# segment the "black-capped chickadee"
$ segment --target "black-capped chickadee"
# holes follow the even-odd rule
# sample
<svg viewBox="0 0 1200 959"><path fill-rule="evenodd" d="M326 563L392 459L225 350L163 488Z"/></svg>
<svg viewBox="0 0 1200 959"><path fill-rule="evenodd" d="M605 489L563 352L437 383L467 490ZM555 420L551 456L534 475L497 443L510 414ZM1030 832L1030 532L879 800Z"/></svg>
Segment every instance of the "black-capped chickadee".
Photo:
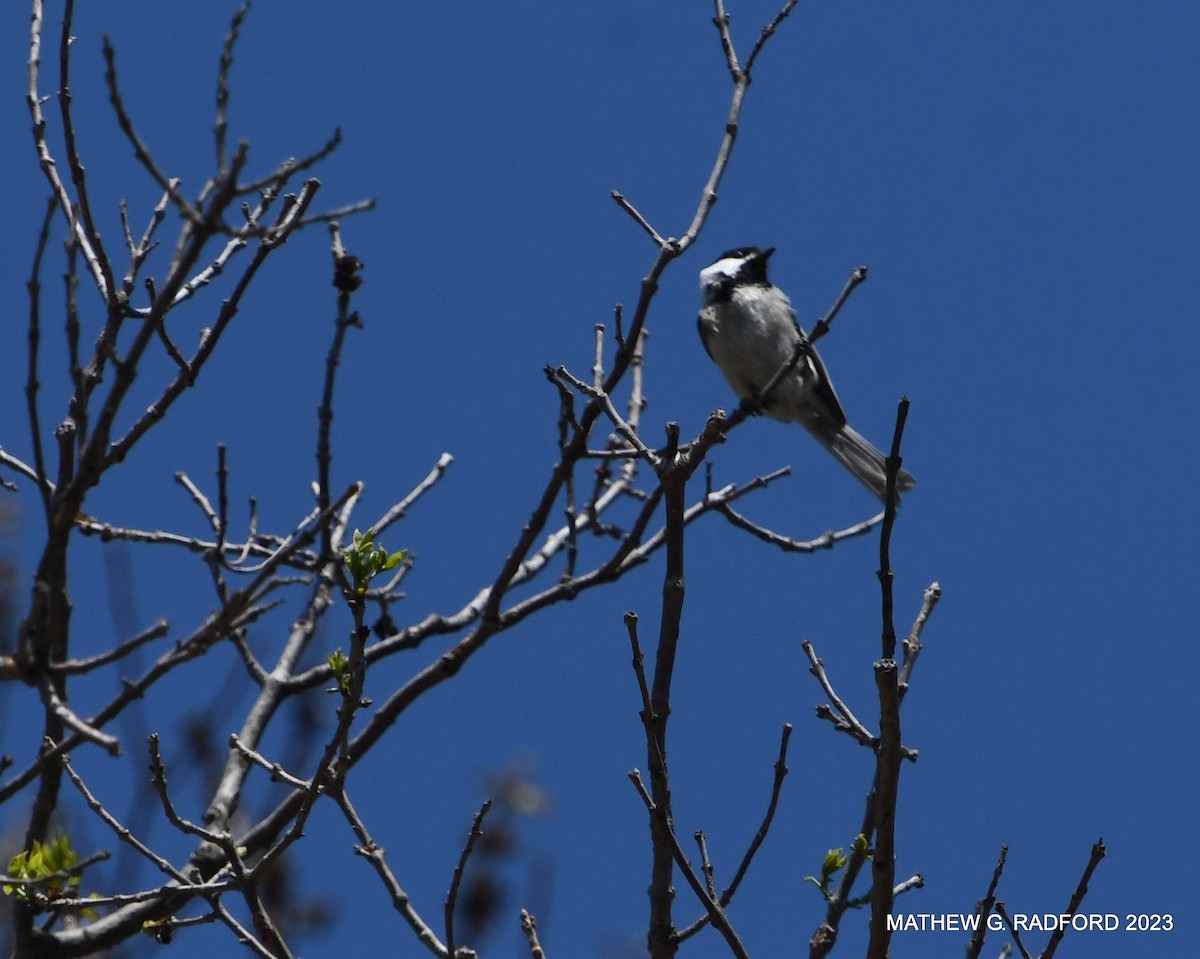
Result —
<svg viewBox="0 0 1200 959"><path fill-rule="evenodd" d="M774 250L746 247L728 251L700 273L702 304L698 324L703 346L741 399L752 396L765 386L780 367L790 359L799 343L806 344L797 363L763 401L763 412L774 419L801 424L878 498L886 500L885 455L849 426L820 357L808 343L786 294L767 280L767 263ZM912 488L915 481L910 472L899 470L896 485L900 493Z"/></svg>

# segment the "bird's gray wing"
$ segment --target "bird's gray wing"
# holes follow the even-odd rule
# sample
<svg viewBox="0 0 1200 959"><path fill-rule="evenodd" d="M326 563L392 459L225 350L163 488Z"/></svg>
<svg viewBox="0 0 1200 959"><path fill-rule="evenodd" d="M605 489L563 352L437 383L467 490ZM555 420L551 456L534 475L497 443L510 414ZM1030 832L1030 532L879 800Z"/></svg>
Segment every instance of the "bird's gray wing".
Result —
<svg viewBox="0 0 1200 959"><path fill-rule="evenodd" d="M814 385L814 398L820 402L821 425L836 431L846 427L847 419L820 356L810 342L807 335L799 324L793 311L792 318L796 329L800 336L803 350L798 366L807 367L806 379L811 377Z"/></svg>
<svg viewBox="0 0 1200 959"><path fill-rule="evenodd" d="M716 361L708 342L709 331L706 325L706 310L701 310L697 319L697 327L702 344L711 360Z"/></svg>

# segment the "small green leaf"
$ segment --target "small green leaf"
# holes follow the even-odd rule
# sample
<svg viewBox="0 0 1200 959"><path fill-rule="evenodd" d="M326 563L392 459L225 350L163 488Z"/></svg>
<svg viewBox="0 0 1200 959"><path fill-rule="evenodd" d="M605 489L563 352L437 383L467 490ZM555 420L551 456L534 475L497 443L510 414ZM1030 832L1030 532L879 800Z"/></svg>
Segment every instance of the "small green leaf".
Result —
<svg viewBox="0 0 1200 959"><path fill-rule="evenodd" d="M2 888L5 895L14 895L18 900L29 901L30 892L35 890L51 897L62 895L67 886L78 887L82 879L79 875L64 877L56 875L70 869L78 864L78 854L71 845L69 837L63 834L45 842L35 840L31 848L14 856L8 864L7 875L11 878L39 881L34 885L5 883Z"/></svg>
<svg viewBox="0 0 1200 959"><path fill-rule="evenodd" d="M374 531L369 530L365 533L355 530L352 539L353 545L340 551L347 570L351 578L354 592L361 594L365 593L371 580L382 572L396 568L404 561L407 555L407 550L402 550L394 554L389 554L385 547L374 545Z"/></svg>
<svg viewBox="0 0 1200 959"><path fill-rule="evenodd" d="M820 879L813 876L804 876L805 881L811 882L819 888L823 896L827 901L831 896L830 885L833 878L846 864L849 858L841 848L828 850L822 862Z"/></svg>
<svg viewBox="0 0 1200 959"><path fill-rule="evenodd" d="M398 567L406 558L408 550L401 550L400 552L392 554L387 560L383 568L384 572Z"/></svg>
<svg viewBox="0 0 1200 959"><path fill-rule="evenodd" d="M348 668L349 660L340 647L328 657L327 661L334 675L337 685L326 690L328 692L340 692L343 696L349 693L350 673Z"/></svg>

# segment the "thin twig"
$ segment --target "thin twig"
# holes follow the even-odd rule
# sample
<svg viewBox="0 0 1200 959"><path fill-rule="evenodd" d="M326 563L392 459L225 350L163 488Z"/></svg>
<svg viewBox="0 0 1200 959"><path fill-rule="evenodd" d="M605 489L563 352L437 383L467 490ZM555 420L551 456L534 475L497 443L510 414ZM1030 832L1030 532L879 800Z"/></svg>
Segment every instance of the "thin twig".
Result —
<svg viewBox="0 0 1200 959"><path fill-rule="evenodd" d="M257 765L271 773L272 779L278 782L282 782L302 790L309 790L313 788L311 781L301 779L287 772L281 764L272 762L260 753L243 743L236 734L230 734L229 745Z"/></svg>
<svg viewBox="0 0 1200 959"><path fill-rule="evenodd" d="M726 504L722 504L716 508L731 524L752 534L757 538L786 552L810 553L831 549L842 541L864 535L880 524L884 515L882 511L875 516L839 530L831 530L814 539L799 540L786 536L755 523ZM790 467L785 467L767 476L760 477L755 481L764 486L775 479L790 474Z"/></svg>
<svg viewBox="0 0 1200 959"><path fill-rule="evenodd" d="M547 366L547 373L564 379L580 392L599 402L619 434L653 467L657 467L658 455L644 444L634 428L624 419L616 409L608 392L595 387L576 377L562 366L552 370Z"/></svg>
<svg viewBox="0 0 1200 959"><path fill-rule="evenodd" d="M228 172L228 160L226 150L227 112L229 97L228 77L233 61L233 52L244 19L249 9L249 3L245 3L235 12L225 39L218 69L214 131L218 172L222 176Z"/></svg>
<svg viewBox="0 0 1200 959"><path fill-rule="evenodd" d="M1032 959L1031 955L1026 949L1006 909L1005 904L1001 901L995 901L995 910L1002 918L1009 931L1013 941L1021 955L1023 959Z"/></svg>
<svg viewBox="0 0 1200 959"><path fill-rule="evenodd" d="M454 461L454 457L449 452L442 452L433 468L413 489L407 496L386 511L372 526L377 532L381 532L398 520L403 518L416 501L432 488L442 477Z"/></svg>
<svg viewBox="0 0 1200 959"><path fill-rule="evenodd" d="M263 959L287 959L289 952L282 958L265 945L238 921L219 900L212 900L213 912L217 918L233 931L239 943L249 948Z"/></svg>
<svg viewBox="0 0 1200 959"><path fill-rule="evenodd" d="M529 944L531 959L546 959L546 955L538 939L536 928L536 920L534 916L523 908L520 912L521 927Z"/></svg>
<svg viewBox="0 0 1200 959"><path fill-rule="evenodd" d="M131 145L138 160L163 191L169 195L183 217L191 223L198 226L203 222L203 215L183 197L178 188L178 180L169 177L161 171L136 130L130 116L126 110L117 80L116 55L114 48L106 35L103 41L103 52L106 64L105 77L109 92L110 101L116 114L119 126Z"/></svg>
<svg viewBox="0 0 1200 959"><path fill-rule="evenodd" d="M182 886L188 886L190 882L187 877L166 860L155 853L147 846L135 837L131 831L120 823L104 806L88 788L76 772L65 754L58 758L64 770L84 799L89 808L116 834L121 841L129 845L166 875Z"/></svg>
<svg viewBox="0 0 1200 959"><path fill-rule="evenodd" d="M697 830L694 834L694 838L697 844L701 860L701 871L705 881L705 886L709 897L715 901L718 897L713 877L714 869L709 856L706 840L702 830Z"/></svg>
<svg viewBox="0 0 1200 959"><path fill-rule="evenodd" d="M360 279L356 274L362 263L344 251L339 225L336 221L330 225L333 265L334 285L337 289L336 304L336 315L332 340L326 355L321 397L317 412L316 458L317 462L317 505L323 509L328 504L331 494L331 486L333 405L337 374L348 331L352 328L361 328L361 322L357 313L350 310L352 294ZM332 555L331 531L327 528L322 537L320 555L324 558Z"/></svg>
<svg viewBox="0 0 1200 959"><path fill-rule="evenodd" d="M60 69L58 98L63 129L64 144L72 181L78 201L79 218L84 234L93 249L103 277L110 323L114 321L114 314L121 309L113 295L116 288L111 263L93 215L87 181L76 138L69 79L71 47L74 39L72 35L74 0L66 0L60 37L59 58Z"/></svg>
<svg viewBox="0 0 1200 959"><path fill-rule="evenodd" d="M744 70L748 75L751 70L755 61L766 43L782 23L790 14L799 0L789 0L770 22L765 26L747 60Z"/></svg>
<svg viewBox="0 0 1200 959"><path fill-rule="evenodd" d="M239 853L228 835L204 828L180 816L170 799L165 769L159 747L159 737L157 733L152 733L147 737L147 742L150 759L151 779L167 820L177 829L184 833L196 836L220 848L225 852L227 859L235 874L239 878L245 875L245 868Z"/></svg>
<svg viewBox="0 0 1200 959"><path fill-rule="evenodd" d="M886 460L886 504L880 539L880 565L877 573L882 593L881 657L873 664L880 705L879 738L876 753L876 773L874 789L874 852L871 859L872 873L870 933L866 959L887 959L891 936L887 923L892 910L895 882L895 820L903 746L901 729L897 663L894 657L896 640L893 612L893 574L890 564L890 538L895 520L897 503L896 479L901 465L900 447L909 404L905 398L899 404L890 454Z"/></svg>
<svg viewBox="0 0 1200 959"><path fill-rule="evenodd" d="M30 877L23 877L6 874L3 880L4 884L22 888L33 889L43 884L48 885L64 880L68 880L81 876L85 870L98 863L110 859L112 853L104 849L91 855L71 866L53 872ZM63 905L63 900L56 898L53 905L56 910L69 907ZM82 901L91 902L95 900L88 899Z"/></svg>
<svg viewBox="0 0 1200 959"><path fill-rule="evenodd" d="M48 670L53 675L58 672L63 676L78 676L111 663L117 663L129 654L150 642L161 639L169 633L170 625L164 618L132 638L121 643L105 653L101 653L85 659L66 659L49 665Z"/></svg>
<svg viewBox="0 0 1200 959"><path fill-rule="evenodd" d="M48 677L37 685L48 709L56 715L65 726L73 730L83 739L91 742L106 750L112 757L121 756L121 746L118 737L103 732L76 715L63 701L53 686L55 682L62 682Z"/></svg>
<svg viewBox="0 0 1200 959"><path fill-rule="evenodd" d="M784 778L787 774L786 758L789 740L793 727L789 722L783 726L779 755L774 767L774 779L767 811L734 876L718 899L723 908L728 906L745 876L754 857L767 835L774 817L781 791ZM678 933L678 941L681 943L709 924L710 917L707 913Z"/></svg>
<svg viewBox="0 0 1200 959"><path fill-rule="evenodd" d="M210 527L217 534L218 540L213 549L220 548L221 524L218 514L207 497L183 471L175 472L175 481L187 491L196 505L205 517Z"/></svg>
<svg viewBox="0 0 1200 959"><path fill-rule="evenodd" d="M814 344L827 333L834 319L848 300L853 291L867 279L868 272L866 266L860 266L851 272L849 279L830 309L814 326L809 335L809 342Z"/></svg>
<svg viewBox="0 0 1200 959"><path fill-rule="evenodd" d="M660 249L668 247L668 241L662 238L639 211L633 206L623 194L616 190L612 190L611 195L614 200L647 234Z"/></svg>
<svg viewBox="0 0 1200 959"><path fill-rule="evenodd" d="M900 698L902 702L908 690L911 675L922 647L920 640L924 627L942 595L942 589L936 580L924 591L922 605L908 636L902 644L903 661L898 680Z"/></svg>
<svg viewBox="0 0 1200 959"><path fill-rule="evenodd" d="M824 668L824 663L817 655L811 642L804 640L801 646L811 662L810 673L816 677L822 688L843 720L848 724L855 738L868 745L873 745L876 738L855 715L834 690Z"/></svg>
<svg viewBox="0 0 1200 959"><path fill-rule="evenodd" d="M657 819L664 831L663 835L675 863L697 897L707 910L713 927L722 934L733 955L739 959L749 959L749 955L732 926L721 904L709 895L683 851L669 819L657 805L642 780L639 771L635 769L628 774L652 819Z"/></svg>
<svg viewBox="0 0 1200 959"><path fill-rule="evenodd" d="M594 327L594 353L592 371L592 385L598 389L602 388L604 373L604 338L605 328L603 324L597 323Z"/></svg>
<svg viewBox="0 0 1200 959"><path fill-rule="evenodd" d="M919 873L914 873L913 875L899 883L894 887L892 892L894 898L916 889L924 888L924 877Z"/></svg>
<svg viewBox="0 0 1200 959"><path fill-rule="evenodd" d="M445 901L444 912L446 947L451 956L456 955L454 924L456 908L460 886L469 858L478 839L483 835L482 828L483 821L493 804L493 800L488 798L476 813L469 833L452 876L451 884Z"/></svg>
<svg viewBox="0 0 1200 959"><path fill-rule="evenodd" d="M38 365L40 342L40 277L42 260L48 241L51 221L57 206L55 198L51 197L47 204L46 211L36 242L33 263L27 286L30 302L28 330L28 369L25 393L30 424L30 434L32 443L34 472L46 519L49 524L52 515L51 492L44 457L37 395L39 390Z"/></svg>
<svg viewBox="0 0 1200 959"><path fill-rule="evenodd" d="M419 941L440 959L453 959L447 947L439 941L432 929L418 914L407 893L401 886L385 860L385 850L374 841L346 793L343 785L334 794L335 800L350 824L359 842L354 851L369 862L379 876L392 899L393 906L416 935Z"/></svg>
<svg viewBox="0 0 1200 959"><path fill-rule="evenodd" d="M983 947L987 931L987 921L993 909L996 900L995 895L1006 861L1008 849L1007 845L1001 845L999 855L985 897L977 903L975 912L976 920L975 929L967 947L966 959L978 959Z"/></svg>
<svg viewBox="0 0 1200 959"><path fill-rule="evenodd" d="M1089 860L1080 879L1078 884L1069 901L1065 916L1074 917L1082 903L1088 891L1088 885L1095 870L1106 855L1106 847L1101 837L1092 847ZM1040 959L1052 959L1070 923L1063 921L1056 926Z"/></svg>
<svg viewBox="0 0 1200 959"><path fill-rule="evenodd" d="M58 167L48 145L46 119L42 111L43 98L39 90L42 38L44 23L44 0L33 0L30 33L30 51L28 61L26 101L31 117L34 142L41 170L46 177L59 208L70 223L72 233L80 247L86 263L104 301L109 302L110 289L106 284L106 272L82 224L73 214L74 203L58 171Z"/></svg>

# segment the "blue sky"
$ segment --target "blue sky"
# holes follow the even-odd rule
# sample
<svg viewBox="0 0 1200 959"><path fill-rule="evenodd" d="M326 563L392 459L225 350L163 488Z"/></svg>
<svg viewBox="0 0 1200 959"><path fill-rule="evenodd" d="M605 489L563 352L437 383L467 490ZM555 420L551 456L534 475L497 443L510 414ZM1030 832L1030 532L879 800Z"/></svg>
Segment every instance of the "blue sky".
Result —
<svg viewBox="0 0 1200 959"><path fill-rule="evenodd" d="M903 455L919 481L893 535L898 627L907 629L931 580L944 588L904 711L905 739L922 757L902 772L897 872L927 879L899 910L968 913L984 892L1001 843L1010 847L1000 894L1014 912L1060 912L1099 836L1110 850L1091 883L1086 912L1175 915L1175 932L1069 935L1060 955L1171 957L1196 951L1194 842L1185 817L1198 792L1189 655L1197 530L1195 404L1200 63L1194 55L1200 15L1191 3L802 2L760 59L721 196L696 248L667 272L650 318L644 435L656 443L667 419L695 435L710 410L734 402L696 337L697 271L727 247L775 245L772 270L806 324L823 313L857 264L871 272L820 347L853 425L884 446L902 394L912 401ZM281 4L262 1L249 14L232 76L231 136L249 139L254 172L317 147L339 125L346 142L320 171L319 207L375 197L377 211L343 223L346 246L367 264L355 304L365 320L345 352L335 439L337 481L365 480L364 523L414 486L445 450L456 464L388 541L418 553L400 622L456 609L493 576L554 461L557 398L540 371L547 362L587 374L594 326L634 299L655 250L608 196L618 188L666 235L686 229L718 144L730 90L708 4ZM625 580L497 638L462 674L408 711L357 786L358 803L418 907L435 916L487 776L521 762L554 800L548 815L522 823L510 924L488 954L517 954L516 908L531 905L551 955L624 956L643 936L648 860L644 811L625 774L645 762L622 612L656 620L662 558ZM703 828L727 877L765 807L781 724L796 724L780 814L730 915L754 955L794 954L820 921L821 903L802 877L858 831L870 757L812 717L821 696L799 645L812 640L842 695L874 726L872 660L878 656L877 540L864 538L815 556L780 556L712 517L689 530L688 596L675 690L672 769L679 832ZM228 443L235 504L258 495L263 524L280 528L308 509L315 411L334 308L324 230L295 238L264 274L207 377L94 500L91 511L123 526L201 528L173 473L211 484L215 443ZM158 196L113 123L101 77L100 34L113 37L128 106L162 165L194 192L208 171L214 69L233 3L119 2L79 10L74 85L84 154L108 237L119 238L118 199L140 224ZM20 457L29 453L24 401L26 281L44 196L24 104L28 12L15 3L0 14L0 113L8 226L0 273L10 346L0 380L0 446ZM793 476L741 504L753 518L803 538L871 516L872 499L798 429L756 419L713 455L717 482L741 481L788 464ZM330 897L342 921L301 949L307 956L382 940L417 954L340 822L328 814L313 832L307 890ZM169 614L181 633L210 606L200 564L129 549L138 628ZM101 646L112 632L99 548L83 543L75 611ZM29 749L20 734L27 693L0 691L3 752ZM962 954L960 933L904 934L893 955ZM748 50L773 4L730 0L735 41ZM380 695L444 650L427 647L370 675ZM16 556L27 572L36 555L37 503L24 488ZM171 694L204 711L221 681L198 673ZM527 904L520 884L530 863L552 862L552 887ZM59 421L63 378L47 359L44 419ZM118 780L142 761L136 742L121 765L93 757L89 771ZM221 940L206 930L178 939L188 956ZM866 922L850 917L841 954L854 955ZM211 298L191 312L197 331L217 308ZM56 303L60 259L46 273L48 303ZM326 627L331 648L350 624L343 614ZM690 943L694 955L720 955L716 938ZM47 357L58 356L56 320L46 320ZM167 756L182 731L160 727ZM696 912L680 889L680 918Z"/></svg>

